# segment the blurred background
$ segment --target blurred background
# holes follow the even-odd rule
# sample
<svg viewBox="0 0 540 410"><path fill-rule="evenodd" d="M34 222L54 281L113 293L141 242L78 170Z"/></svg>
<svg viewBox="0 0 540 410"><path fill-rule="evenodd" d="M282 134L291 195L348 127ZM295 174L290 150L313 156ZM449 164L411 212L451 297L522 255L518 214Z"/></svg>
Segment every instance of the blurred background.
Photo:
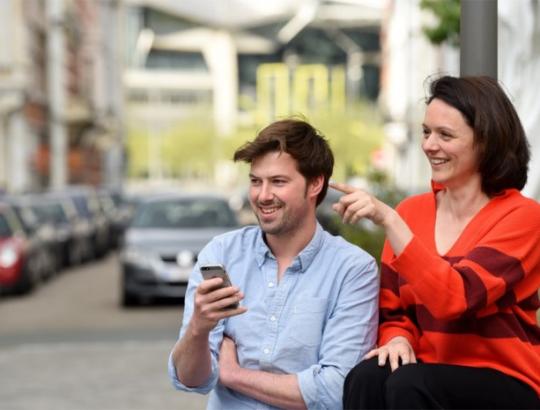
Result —
<svg viewBox="0 0 540 410"><path fill-rule="evenodd" d="M464 47L472 41L460 27L466 6L482 4L475 24L494 26L495 72L514 102L530 139L532 158L525 195L540 199L540 105L534 84L540 83L540 6L536 0L398 0L0 0L0 367L0 398L3 408L107 409L204 408L205 398L172 391L166 376L166 361L181 322L183 291L198 251L213 235L254 221L247 200L247 166L231 162L233 151L273 120L296 115L309 121L327 137L337 159L333 179L368 188L393 205L407 194L428 190L430 171L420 149L421 127L429 78L439 74L461 75ZM327 229L358 244L378 258L383 240L382 233L369 224L346 228L333 215L329 206L340 196L332 190L319 210L319 219ZM495 14L482 16L491 7Z"/></svg>

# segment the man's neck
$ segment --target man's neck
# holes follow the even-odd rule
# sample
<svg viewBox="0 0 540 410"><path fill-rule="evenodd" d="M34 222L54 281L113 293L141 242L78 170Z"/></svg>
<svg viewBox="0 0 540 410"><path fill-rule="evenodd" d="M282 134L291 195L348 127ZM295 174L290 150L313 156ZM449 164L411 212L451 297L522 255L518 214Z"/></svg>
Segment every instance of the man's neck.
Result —
<svg viewBox="0 0 540 410"><path fill-rule="evenodd" d="M315 233L317 224L315 217L308 219L306 223L299 229L294 232L290 232L278 235L266 234L265 236L268 247L270 248L278 263L279 268L278 277L280 279L285 270L289 267L294 259L309 243L312 239Z"/></svg>

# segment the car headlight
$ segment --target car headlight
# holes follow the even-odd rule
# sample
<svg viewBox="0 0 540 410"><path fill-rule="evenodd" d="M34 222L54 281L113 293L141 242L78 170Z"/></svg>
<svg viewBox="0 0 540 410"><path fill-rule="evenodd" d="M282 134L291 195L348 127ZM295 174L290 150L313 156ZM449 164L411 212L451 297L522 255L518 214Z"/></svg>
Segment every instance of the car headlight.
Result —
<svg viewBox="0 0 540 410"><path fill-rule="evenodd" d="M140 268L147 269L151 269L155 267L156 263L158 263L157 257L155 254L136 248L126 248L122 253L121 258L123 262L131 264L136 265Z"/></svg>
<svg viewBox="0 0 540 410"><path fill-rule="evenodd" d="M193 267L195 259L195 257L194 253L188 250L182 250L177 254L176 261L180 268L185 268L183 269L191 268Z"/></svg>
<svg viewBox="0 0 540 410"><path fill-rule="evenodd" d="M12 245L6 245L0 248L0 267L5 268L10 268L15 265L18 259L18 253L16 248Z"/></svg>

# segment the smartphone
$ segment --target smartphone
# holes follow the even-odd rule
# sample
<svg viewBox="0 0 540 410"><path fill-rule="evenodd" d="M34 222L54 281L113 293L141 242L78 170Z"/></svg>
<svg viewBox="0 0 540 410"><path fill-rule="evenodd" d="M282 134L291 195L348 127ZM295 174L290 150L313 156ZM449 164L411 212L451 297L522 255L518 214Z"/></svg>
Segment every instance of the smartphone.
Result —
<svg viewBox="0 0 540 410"><path fill-rule="evenodd" d="M205 280L213 278L218 277L222 278L223 282L222 283L221 288L233 286L232 285L231 281L223 265L219 264L205 264L200 266L200 271L202 275ZM227 309L231 308L235 308L239 306L238 302L226 307Z"/></svg>

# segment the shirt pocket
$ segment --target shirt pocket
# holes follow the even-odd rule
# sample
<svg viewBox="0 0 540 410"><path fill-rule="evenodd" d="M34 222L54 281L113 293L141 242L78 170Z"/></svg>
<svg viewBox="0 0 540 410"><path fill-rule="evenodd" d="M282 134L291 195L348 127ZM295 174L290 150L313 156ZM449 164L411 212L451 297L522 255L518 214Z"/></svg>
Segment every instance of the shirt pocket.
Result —
<svg viewBox="0 0 540 410"><path fill-rule="evenodd" d="M327 298L307 297L303 297L296 300L291 312L291 319L289 324L290 328L290 337L301 345L311 347L320 345L322 338L322 334L326 320L325 315L326 315L328 300Z"/></svg>

